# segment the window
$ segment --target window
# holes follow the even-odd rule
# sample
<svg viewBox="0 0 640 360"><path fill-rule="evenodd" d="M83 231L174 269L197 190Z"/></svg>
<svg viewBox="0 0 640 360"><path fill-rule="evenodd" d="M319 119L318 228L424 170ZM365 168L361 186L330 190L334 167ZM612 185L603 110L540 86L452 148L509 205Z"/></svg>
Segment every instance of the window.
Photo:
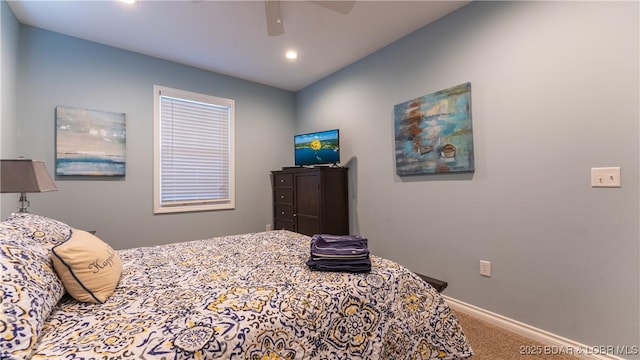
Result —
<svg viewBox="0 0 640 360"><path fill-rule="evenodd" d="M235 102L231 100L158 86L154 86L154 213L159 213L233 209L235 205L234 172L234 124Z"/></svg>

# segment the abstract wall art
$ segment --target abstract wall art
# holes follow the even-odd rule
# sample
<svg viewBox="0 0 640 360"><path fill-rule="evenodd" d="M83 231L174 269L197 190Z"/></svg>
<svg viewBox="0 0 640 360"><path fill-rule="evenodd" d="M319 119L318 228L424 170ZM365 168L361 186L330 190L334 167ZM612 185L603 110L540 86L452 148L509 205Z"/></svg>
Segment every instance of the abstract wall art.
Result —
<svg viewBox="0 0 640 360"><path fill-rule="evenodd" d="M61 106L57 106L56 111L56 175L61 176L125 176L125 148L126 142L125 113L120 113Z"/></svg>
<svg viewBox="0 0 640 360"><path fill-rule="evenodd" d="M465 83L456 86L398 104L394 106L394 119L396 162L396 173L401 176L408 175L474 171L474 159L472 125L471 96L471 83Z"/></svg>

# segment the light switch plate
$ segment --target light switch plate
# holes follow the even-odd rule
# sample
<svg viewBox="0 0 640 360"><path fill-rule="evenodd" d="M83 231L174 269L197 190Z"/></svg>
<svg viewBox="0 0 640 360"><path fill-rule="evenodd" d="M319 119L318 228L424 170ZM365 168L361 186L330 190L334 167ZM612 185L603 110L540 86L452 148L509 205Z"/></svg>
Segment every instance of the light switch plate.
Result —
<svg viewBox="0 0 640 360"><path fill-rule="evenodd" d="M603 167L599 168L591 168L591 187L621 187L621 176L620 167Z"/></svg>

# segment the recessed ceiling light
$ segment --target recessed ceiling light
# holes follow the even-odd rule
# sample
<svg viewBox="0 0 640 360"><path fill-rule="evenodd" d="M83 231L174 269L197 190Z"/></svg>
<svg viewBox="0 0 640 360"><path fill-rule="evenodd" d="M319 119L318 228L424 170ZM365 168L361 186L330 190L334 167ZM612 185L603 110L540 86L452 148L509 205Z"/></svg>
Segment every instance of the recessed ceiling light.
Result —
<svg viewBox="0 0 640 360"><path fill-rule="evenodd" d="M137 0L119 0L122 2L126 4L132 5L137 3Z"/></svg>
<svg viewBox="0 0 640 360"><path fill-rule="evenodd" d="M292 60L297 59L298 55L298 53L297 52L293 50L290 50L286 52L286 58Z"/></svg>

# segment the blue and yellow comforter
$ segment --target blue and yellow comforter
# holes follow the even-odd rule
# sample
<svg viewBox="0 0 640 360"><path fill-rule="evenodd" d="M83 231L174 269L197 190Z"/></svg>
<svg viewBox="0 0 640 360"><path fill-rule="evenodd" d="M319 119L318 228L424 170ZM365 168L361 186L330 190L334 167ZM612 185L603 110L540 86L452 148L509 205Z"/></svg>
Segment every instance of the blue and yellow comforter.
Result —
<svg viewBox="0 0 640 360"><path fill-rule="evenodd" d="M271 231L119 251L123 262L123 274L115 293L103 304L79 303L66 295L53 309L43 326L41 335L32 353L32 359L355 359L455 359L469 357L472 353L458 322L439 294L421 279L396 263L372 255L372 272L361 274L310 271L305 263L309 256L309 237L286 231Z"/></svg>

